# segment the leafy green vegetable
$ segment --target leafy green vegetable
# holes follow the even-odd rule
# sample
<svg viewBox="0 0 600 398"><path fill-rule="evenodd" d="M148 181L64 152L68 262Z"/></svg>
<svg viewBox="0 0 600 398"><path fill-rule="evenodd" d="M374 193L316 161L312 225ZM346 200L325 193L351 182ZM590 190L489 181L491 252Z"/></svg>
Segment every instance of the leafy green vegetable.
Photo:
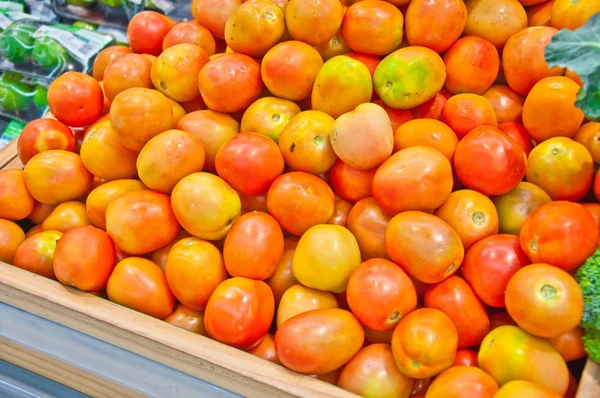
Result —
<svg viewBox="0 0 600 398"><path fill-rule="evenodd" d="M583 340L585 350L593 361L600 363L600 248L593 255L588 258L584 264L580 266L575 274L575 278L579 284L584 297L584 311L580 325L585 331Z"/></svg>
<svg viewBox="0 0 600 398"><path fill-rule="evenodd" d="M581 109L588 119L600 122L600 13L596 13L588 22L575 31L564 29L555 34L545 49L545 59L550 67L556 66L565 67L578 74L584 84L578 93L575 105Z"/></svg>

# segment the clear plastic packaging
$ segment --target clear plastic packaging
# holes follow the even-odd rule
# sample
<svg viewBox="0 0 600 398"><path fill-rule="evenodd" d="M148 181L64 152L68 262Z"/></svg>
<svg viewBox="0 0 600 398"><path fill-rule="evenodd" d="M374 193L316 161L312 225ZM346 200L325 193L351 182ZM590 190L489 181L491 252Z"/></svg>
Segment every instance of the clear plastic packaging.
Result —
<svg viewBox="0 0 600 398"><path fill-rule="evenodd" d="M61 24L46 24L36 20L24 19L11 23L0 35L0 70L17 72L42 79L53 80L61 74L68 71L74 71L86 73L91 70L96 55L103 49L113 43L115 39L108 35L89 30Z"/></svg>
<svg viewBox="0 0 600 398"><path fill-rule="evenodd" d="M47 100L47 82L38 80L15 72L3 72L0 76L0 114L7 117L17 119L24 122L27 122L40 117L46 112L48 107Z"/></svg>
<svg viewBox="0 0 600 398"><path fill-rule="evenodd" d="M145 9L150 10L156 11L176 20L182 21L191 20L193 19L191 12L191 8L189 0L145 0Z"/></svg>
<svg viewBox="0 0 600 398"><path fill-rule="evenodd" d="M144 0L51 0L53 10L58 16L71 20L79 20L89 22L100 26L116 28L126 28L129 21L134 15L144 9Z"/></svg>

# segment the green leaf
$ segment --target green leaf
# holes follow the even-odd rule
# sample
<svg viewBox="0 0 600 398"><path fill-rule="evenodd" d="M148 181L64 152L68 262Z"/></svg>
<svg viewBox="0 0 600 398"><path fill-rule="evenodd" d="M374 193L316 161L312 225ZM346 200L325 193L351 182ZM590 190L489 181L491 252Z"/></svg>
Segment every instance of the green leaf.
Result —
<svg viewBox="0 0 600 398"><path fill-rule="evenodd" d="M600 13L596 13L588 22L575 31L564 29L555 34L545 49L545 59L550 67L558 66L569 69L578 74L584 84L578 93L575 105L581 109L588 119L600 122Z"/></svg>

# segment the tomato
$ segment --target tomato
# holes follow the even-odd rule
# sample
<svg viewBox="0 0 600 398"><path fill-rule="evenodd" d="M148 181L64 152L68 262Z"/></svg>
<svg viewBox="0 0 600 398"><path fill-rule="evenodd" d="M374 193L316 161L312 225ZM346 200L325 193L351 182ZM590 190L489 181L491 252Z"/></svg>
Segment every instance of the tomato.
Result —
<svg viewBox="0 0 600 398"><path fill-rule="evenodd" d="M109 101L113 101L118 94L130 88L153 88L151 77L152 64L145 56L138 54L124 54L112 61L106 68L104 75L103 86L105 95Z"/></svg>
<svg viewBox="0 0 600 398"><path fill-rule="evenodd" d="M426 396L430 398L446 398L450 397L457 398L493 398L498 390L498 383L488 374L477 367L461 366L454 366L439 374L431 384L427 391Z"/></svg>
<svg viewBox="0 0 600 398"><path fill-rule="evenodd" d="M346 291L348 281L353 270L357 268L361 262L360 250L357 241L349 230L337 225L315 225L307 230L301 237L293 257L293 273L297 280L303 285L311 288L339 293Z"/></svg>
<svg viewBox="0 0 600 398"><path fill-rule="evenodd" d="M597 223L597 224L600 231L600 204L594 203L582 203L582 204L594 217ZM600 243L599 241L599 245L600 247Z"/></svg>
<svg viewBox="0 0 600 398"><path fill-rule="evenodd" d="M230 113L244 110L260 96L264 87L260 73L260 66L258 62L244 54L226 54L208 62L201 70L198 76L198 86L203 99L209 109L220 112Z"/></svg>
<svg viewBox="0 0 600 398"><path fill-rule="evenodd" d="M564 73L564 69L557 66L550 68L546 62L544 57L544 53L546 46L557 31L555 28L542 26L524 28L513 35L507 42L503 52L503 66L505 77L510 88L519 94L524 95L528 94L537 82L546 77L553 76L559 76Z"/></svg>
<svg viewBox="0 0 600 398"><path fill-rule="evenodd" d="M372 181L375 174L376 170L359 170L347 165L342 161L338 159L331 169L331 185L335 192L343 198L351 202L356 202L372 195L371 186Z"/></svg>
<svg viewBox="0 0 600 398"><path fill-rule="evenodd" d="M519 238L513 235L494 235L483 239L472 246L466 253L462 268L462 273L466 281L470 284L477 296L487 305L494 307L504 307L506 286L513 275L520 269L531 262L521 248Z"/></svg>
<svg viewBox="0 0 600 398"><path fill-rule="evenodd" d="M528 381L522 380L514 380L504 384L501 388L500 388L494 398L511 398L517 396L525 398L561 398L562 396L547 388L546 386Z"/></svg>
<svg viewBox="0 0 600 398"><path fill-rule="evenodd" d="M482 342L478 356L478 361L480 368L494 378L500 386L514 380L522 380L529 381L543 385L558 394L563 395L567 388L569 380L568 368L560 355L549 342L544 339L530 335L516 326L500 326L490 332Z"/></svg>
<svg viewBox="0 0 600 398"><path fill-rule="evenodd" d="M332 146L332 140L330 140L330 133L334 124L334 119L326 113L313 110L301 112L293 116L285 126L279 137L279 147L285 160L286 165L292 169L297 171L301 171L317 175L329 170L336 161L337 157Z"/></svg>
<svg viewBox="0 0 600 398"><path fill-rule="evenodd" d="M563 201L558 201L542 205L531 214L523 226L520 236L521 244L523 249L531 260L536 263L548 263L567 271L573 270L582 264L596 250L598 242L598 229L593 215L580 204Z"/></svg>
<svg viewBox="0 0 600 398"><path fill-rule="evenodd" d="M581 126L576 134L573 139L586 147L586 148L590 153L595 163L600 163L600 123L596 122L588 122Z"/></svg>
<svg viewBox="0 0 600 398"><path fill-rule="evenodd" d="M242 3L242 0L196 0L192 5L196 20L201 25L207 28L214 37L220 39L224 38L226 23L228 19Z"/></svg>
<svg viewBox="0 0 600 398"><path fill-rule="evenodd" d="M251 354L268 361L280 365L282 365L277 356L277 353L275 348L274 337L272 334L267 334L258 345L248 351Z"/></svg>
<svg viewBox="0 0 600 398"><path fill-rule="evenodd" d="M126 192L144 190L148 188L139 180L127 179L125 180L118 180L105 183L94 189L88 196L86 200L86 208L89 218L94 225L101 229L106 229L106 210L109 204L115 199Z"/></svg>
<svg viewBox="0 0 600 398"><path fill-rule="evenodd" d="M583 112L574 105L580 86L570 79L562 76L542 78L530 91L523 106L523 124L529 133L532 139L538 143L553 137L566 137L571 138L575 136L584 118Z"/></svg>
<svg viewBox="0 0 600 398"><path fill-rule="evenodd" d="M425 398L426 392L430 385L433 380L433 378L427 378L423 379L415 379L415 382L412 393L411 398Z"/></svg>
<svg viewBox="0 0 600 398"><path fill-rule="evenodd" d="M393 336L394 329L389 329L385 331L377 331L364 327L365 339L368 343L373 344L381 344L379 343L391 344L392 334Z"/></svg>
<svg viewBox="0 0 600 398"><path fill-rule="evenodd" d="M284 247L283 254L275 271L270 278L265 281L269 286L273 292L276 306L278 306L283 295L287 290L298 283L293 273L292 266L292 261L295 250L299 240L297 237L290 237L284 240Z"/></svg>
<svg viewBox="0 0 600 398"><path fill-rule="evenodd" d="M63 232L63 233L70 229L81 226L92 225L87 213L85 204L77 201L67 201L69 202L64 202L58 205L44 221L42 225L42 230L53 230Z"/></svg>
<svg viewBox="0 0 600 398"><path fill-rule="evenodd" d="M384 58L377 68L373 78L373 84L378 95L386 105L396 109L409 109L422 104L431 99L438 93L443 86L446 76L446 69L442 58L435 52L425 47L413 46L399 49ZM407 74L411 75L411 79L406 79Z"/></svg>
<svg viewBox="0 0 600 398"><path fill-rule="evenodd" d="M533 148L533 145L528 131L520 124L516 122L506 122L498 124L498 128L511 138L516 141L523 150L527 158Z"/></svg>
<svg viewBox="0 0 600 398"><path fill-rule="evenodd" d="M167 256L164 269L168 286L179 302L183 303L187 307L196 311L204 310L211 295L220 283L228 278L222 255L216 247L212 244L194 237L188 237L180 240L173 245Z"/></svg>
<svg viewBox="0 0 600 398"><path fill-rule="evenodd" d="M112 103L111 107L110 116L111 125L118 135L123 146L128 149L139 152L150 139L162 132L172 128L173 122L173 110L172 105L168 98L158 91L145 88L131 88L124 91L117 96Z"/></svg>
<svg viewBox="0 0 600 398"><path fill-rule="evenodd" d="M202 144L205 155L205 159L204 170L215 171L215 162L216 154L223 144L238 133L240 128L239 124L234 118L229 115L208 110L202 110L189 113L180 119L176 128L193 134Z"/></svg>
<svg viewBox="0 0 600 398"><path fill-rule="evenodd" d="M414 119L402 124L395 132L394 137L394 153L405 148L417 146L426 146L436 149L442 153L449 161L453 160L455 150L458 143L458 139L454 131L445 124L435 119Z"/></svg>
<svg viewBox="0 0 600 398"><path fill-rule="evenodd" d="M443 154L435 149L422 146L405 148L394 154L377 169L372 183L373 197L384 211L391 214L396 214L410 210L418 210L430 212L442 205L449 196L452 190L453 181L451 164Z"/></svg>
<svg viewBox="0 0 600 398"><path fill-rule="evenodd" d="M594 0L577 1L575 2L568 0L555 0L555 1L552 7L551 18L551 23L554 28L559 29L566 28L570 30L574 30L579 28L583 25L594 15L598 12L600 12L600 3Z"/></svg>
<svg viewBox="0 0 600 398"><path fill-rule="evenodd" d="M315 0L291 0L286 8L285 15L286 26L291 36L296 40L302 41L313 46L320 44L332 38L342 25L343 12L342 3L338 0L324 0L319 1Z"/></svg>
<svg viewBox="0 0 600 398"><path fill-rule="evenodd" d="M278 306L276 323L278 328L287 320L299 314L318 309L331 308L339 308L338 303L332 293L309 288L300 284L296 284L285 291Z"/></svg>
<svg viewBox="0 0 600 398"><path fill-rule="evenodd" d="M372 77L374 76L375 71L377 67L382 60L376 56L368 54L357 52L348 52L343 55L345 55L361 62L367 67ZM376 100L378 101L373 101L384 108L388 114L393 113L395 110L386 106L383 102L379 100L375 90L373 90L372 95L372 100ZM409 112L400 111L403 115L409 113ZM394 128L394 122L392 122L393 126ZM392 119L392 116L389 117Z"/></svg>
<svg viewBox="0 0 600 398"><path fill-rule="evenodd" d="M127 30L127 40L132 50L137 53L144 53L158 56L162 50L162 43L169 31L174 25L170 19L157 12L151 11L142 11L135 15L129 22Z"/></svg>
<svg viewBox="0 0 600 398"><path fill-rule="evenodd" d="M514 141L497 128L490 126L482 126L474 129L461 140L457 146L454 161L455 170L461 182L468 188L486 195L500 195L508 192L515 188L525 175L526 165L526 157L520 146Z"/></svg>
<svg viewBox="0 0 600 398"><path fill-rule="evenodd" d="M248 107L242 116L241 125L241 131L246 132L252 132L264 135L278 142L282 133L287 125L297 114L301 112L300 107L292 101L274 97L265 97L257 100Z"/></svg>
<svg viewBox="0 0 600 398"><path fill-rule="evenodd" d="M278 97L295 101L300 101L310 97L316 77L323 64L323 60L316 49L305 43L300 41L287 41L276 45L269 50L265 55L261 63L261 75L265 85L272 94Z"/></svg>
<svg viewBox="0 0 600 398"><path fill-rule="evenodd" d="M385 247L392 260L398 264L412 277L424 283L439 283L457 271L464 259L464 249L459 236L447 223L437 217L426 213L414 211L406 211L395 216L390 220L385 231Z"/></svg>
<svg viewBox="0 0 600 398"><path fill-rule="evenodd" d="M577 326L575 328L549 340L553 346L561 355L566 362L576 360L586 356L584 345L582 339L584 332L581 327Z"/></svg>
<svg viewBox="0 0 600 398"><path fill-rule="evenodd" d="M462 38L455 42L445 54L443 58L447 69L447 77L445 83L445 88L449 91L455 94L462 93L468 93L481 94L491 87L497 76L500 62L498 52L495 46L487 40L474 36L468 36Z"/></svg>
<svg viewBox="0 0 600 398"><path fill-rule="evenodd" d="M153 190L167 194L171 193L176 184L184 177L195 172L202 171L204 163L204 150L200 141L193 134L179 130L167 130L149 140L137 157L137 169L140 178L147 187Z"/></svg>
<svg viewBox="0 0 600 398"><path fill-rule="evenodd" d="M137 176L136 161L138 157L138 152L129 149L122 145L119 135L113 129L109 120L95 125L87 132L81 145L80 153L81 159L86 169L96 176L105 180L113 180L134 178Z"/></svg>
<svg viewBox="0 0 600 398"><path fill-rule="evenodd" d="M169 289L165 275L162 269L151 261L143 258L135 257L129 257L118 263L108 281L106 289L109 300L121 305L160 319L163 319L173 313L173 309L175 304L175 298Z"/></svg>
<svg viewBox="0 0 600 398"><path fill-rule="evenodd" d="M478 367L477 358L477 352L469 349L461 349L457 351L456 357L452 365L453 367L457 366Z"/></svg>
<svg viewBox="0 0 600 398"><path fill-rule="evenodd" d="M204 316L203 312L196 311L192 310L180 303L178 303L172 313L164 319L164 321L175 326L200 335L206 336L206 330L204 324Z"/></svg>
<svg viewBox="0 0 600 398"><path fill-rule="evenodd" d="M56 243L53 262L54 273L60 282L66 285L74 287L80 290L92 292L100 290L105 287L110 276L115 266L116 258L114 245L109 235L105 232L92 226L83 226L71 229L64 233Z"/></svg>
<svg viewBox="0 0 600 398"><path fill-rule="evenodd" d="M467 36L477 36L490 42L500 50L502 50L509 38L518 32L527 27L527 16L525 10L518 0L467 0L465 3L467 10L468 16L465 28L463 33ZM498 21L504 21L499 24Z"/></svg>
<svg viewBox="0 0 600 398"><path fill-rule="evenodd" d="M298 315L283 323L278 329L275 336L275 347L280 361L288 368L294 371L305 374L323 374L328 373L345 365L362 347L364 340L364 330L352 313L341 309L330 308L310 311Z"/></svg>
<svg viewBox="0 0 600 398"><path fill-rule="evenodd" d="M467 10L463 1L451 0L432 1L420 0L412 0L409 5L405 14L406 18L406 37L410 46L424 46L430 48L438 53L443 53L460 37L467 22Z"/></svg>
<svg viewBox="0 0 600 398"><path fill-rule="evenodd" d="M200 25L196 20L179 22L171 28L163 40L162 47L163 51L177 44L187 43L196 45L203 49L208 56L215 54L216 50L215 40L210 31L205 27Z"/></svg>
<svg viewBox="0 0 600 398"><path fill-rule="evenodd" d="M501 312L494 313L490 315L491 330L493 330L501 326L508 325L517 326L513 319L510 316L507 312L503 311Z"/></svg>
<svg viewBox="0 0 600 398"><path fill-rule="evenodd" d="M208 336L216 340L240 349L247 350L257 346L267 333L271 324L274 313L274 300L272 292L266 283L241 277L235 277L226 280L221 283L210 297L205 312L205 324Z"/></svg>
<svg viewBox="0 0 600 398"><path fill-rule="evenodd" d="M172 241L180 230L180 226L173 213L168 195L146 190L125 192L110 202L106 211L106 227L107 231L118 247L126 253L136 255L149 253L166 245Z"/></svg>
<svg viewBox="0 0 600 398"><path fill-rule="evenodd" d="M458 94L449 98L444 106L442 113L441 120L445 123L455 132L459 139L464 137L471 131L477 127L482 126L492 126L497 127L497 120L494 109L488 100L484 97L479 95L466 93L468 94Z"/></svg>
<svg viewBox="0 0 600 398"><path fill-rule="evenodd" d="M4 170L0 170L0 218L11 220L20 220L29 216L34 208L34 199L29 192L30 188L26 185L27 179L27 173L19 169L8 169ZM40 183L39 189L36 189L36 194L42 195L44 191L43 187ZM34 164L34 168L39 169L42 167L41 162L39 166Z"/></svg>
<svg viewBox="0 0 600 398"><path fill-rule="evenodd" d="M191 174L181 180L174 188L171 197L171 202L175 216L184 229L193 235L202 239L211 240L218 240L224 238L233 223L241 215L241 201L236 191L220 177L208 173L203 172Z"/></svg>
<svg viewBox="0 0 600 398"><path fill-rule="evenodd" d="M42 226L43 225L35 225L27 231L25 235L26 237L27 238L33 235L43 231Z"/></svg>
<svg viewBox="0 0 600 398"><path fill-rule="evenodd" d="M7 262L15 266L48 278L56 280L53 264L56 247L58 241L64 234L58 231L43 231L33 234L28 237L19 245L14 254L14 259Z"/></svg>
<svg viewBox="0 0 600 398"><path fill-rule="evenodd" d="M93 176L85 167L79 155L70 152L59 150L50 150L35 155L25 166L24 172L27 189L36 200L42 203L53 205L78 198L88 192L93 180ZM26 207L21 218L27 217L33 206L33 199L26 200L31 196L23 194L16 196L27 201L19 203L19 207Z"/></svg>
<svg viewBox="0 0 600 398"><path fill-rule="evenodd" d="M93 64L92 75L99 82L104 80L105 71L108 65L117 58L124 54L132 53L132 50L128 47L123 46L119 45L114 45L106 48L99 52L95 59Z"/></svg>
<svg viewBox="0 0 600 398"><path fill-rule="evenodd" d="M0 219L0 262L4 262L12 265L15 254L25 239L25 234L21 228L15 223L11 221L3 219Z"/></svg>
<svg viewBox="0 0 600 398"><path fill-rule="evenodd" d="M438 93L434 97L420 105L416 107L412 108L412 113L415 119L426 118L434 119L439 120L448 97L442 94L445 90L443 89Z"/></svg>
<svg viewBox="0 0 600 398"><path fill-rule="evenodd" d="M508 234L519 235L523 224L530 214L541 205L552 201L551 197L542 189L536 185L528 182L520 182L514 189L500 196L491 197L499 216L499 232Z"/></svg>
<svg viewBox="0 0 600 398"><path fill-rule="evenodd" d="M69 126L75 127L79 127L87 125L95 121L101 114L104 101L104 94L97 80L85 74L77 72L67 72L52 82L48 88L48 103L49 109L53 116L59 121Z"/></svg>
<svg viewBox="0 0 600 398"><path fill-rule="evenodd" d="M350 57L344 55L340 55L332 58L325 62L317 74L314 83L311 96L312 109L324 112L335 118L352 111L360 105L369 102L371 98L373 90L373 85L371 75L367 67L362 62Z"/></svg>
<svg viewBox="0 0 600 398"><path fill-rule="evenodd" d="M62 150L75 152L75 140L72 131L64 124L56 120L46 118L42 118L31 121L27 124L19 136L17 146L18 155L21 162L24 166L34 156L39 153L49 150Z"/></svg>
<svg viewBox="0 0 600 398"><path fill-rule="evenodd" d="M513 91L510 87L503 85L494 85L482 94L489 102L494 110L499 125L506 122L521 122L524 99L522 96Z"/></svg>
<svg viewBox="0 0 600 398"><path fill-rule="evenodd" d="M393 354L396 364L402 373L410 377L420 379L435 376L452 365L456 355L458 336L456 329L450 318L439 310L430 308L422 308L414 311L403 318L395 329L391 343Z"/></svg>
<svg viewBox="0 0 600 398"><path fill-rule="evenodd" d="M363 259L382 258L389 258L385 246L384 235L386 227L391 217L388 213L383 212L375 200L371 197L359 200L353 207L348 216L348 228L355 237L359 245L362 257Z"/></svg>
<svg viewBox="0 0 600 398"><path fill-rule="evenodd" d="M165 270L166 263L168 255L171 249L176 243L185 238L188 238L192 236L188 232L184 230L180 230L174 240L168 244L156 250L151 253L149 259L158 265L161 269Z"/></svg>
<svg viewBox="0 0 600 398"><path fill-rule="evenodd" d="M401 372L395 365L392 350L389 344L373 344L362 349L350 361L343 369L337 386L366 398L408 398L411 394L415 381Z"/></svg>
<svg viewBox="0 0 600 398"><path fill-rule="evenodd" d="M346 294L349 305L353 313L363 325L376 331L383 331L392 329L400 322L403 317L415 309L417 304L417 296L413 282L403 270L391 261L383 259L372 259L363 263L353 271L349 280Z"/></svg>
<svg viewBox="0 0 600 398"><path fill-rule="evenodd" d="M56 206L54 205L50 205L39 203L41 202L34 201L33 209L29 215L28 218L33 224L38 225L42 224L45 219L50 215Z"/></svg>
<svg viewBox="0 0 600 398"><path fill-rule="evenodd" d="M298 236L302 235L312 226L325 223L333 216L335 201L333 191L324 181L313 175L302 172L291 172L283 175L273 182L268 192L267 199L267 204L269 212L278 222L284 230Z"/></svg>
<svg viewBox="0 0 600 398"><path fill-rule="evenodd" d="M343 199L337 195L335 195L335 199L334 212L332 216L328 221L327 224L338 225L347 228L348 224L348 217L351 210L353 206L353 204Z"/></svg>

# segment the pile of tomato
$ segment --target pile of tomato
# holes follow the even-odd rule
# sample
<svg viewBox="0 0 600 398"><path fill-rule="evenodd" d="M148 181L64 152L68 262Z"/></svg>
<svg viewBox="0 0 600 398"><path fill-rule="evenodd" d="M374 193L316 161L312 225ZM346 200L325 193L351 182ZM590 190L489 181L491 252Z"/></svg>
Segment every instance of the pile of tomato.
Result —
<svg viewBox="0 0 600 398"><path fill-rule="evenodd" d="M135 15L128 28L130 47L110 46L97 56L92 75L65 73L48 88L49 115L28 124L18 142L18 154L25 168L0 171L0 260L211 338L366 397L573 397L578 383L567 365L585 356L580 325L583 309L582 291L572 275L599 246L600 178L594 179L594 164L600 162L600 123L588 122L574 103L581 82L576 73L546 64L543 50L560 28L577 29L600 9L599 1L542 0L247 0L193 0L194 21L176 23L153 11Z"/></svg>

